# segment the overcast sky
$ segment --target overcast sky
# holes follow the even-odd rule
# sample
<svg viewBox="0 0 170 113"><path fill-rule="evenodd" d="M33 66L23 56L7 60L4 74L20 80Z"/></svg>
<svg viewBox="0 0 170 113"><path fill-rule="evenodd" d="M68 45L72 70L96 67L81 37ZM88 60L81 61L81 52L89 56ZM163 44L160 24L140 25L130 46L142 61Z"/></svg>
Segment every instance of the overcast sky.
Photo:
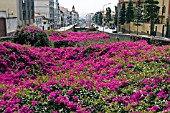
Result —
<svg viewBox="0 0 170 113"><path fill-rule="evenodd" d="M109 7L113 10L114 10L114 6L117 5L118 1L119 0L59 0L59 1L60 6L64 6L64 7L69 9L67 10L71 10L73 5L75 6L75 10L78 11L79 15L80 13L80 17L84 16L88 13L94 13L103 9L103 5L108 4L106 3L111 3L111 4L104 7L104 8Z"/></svg>

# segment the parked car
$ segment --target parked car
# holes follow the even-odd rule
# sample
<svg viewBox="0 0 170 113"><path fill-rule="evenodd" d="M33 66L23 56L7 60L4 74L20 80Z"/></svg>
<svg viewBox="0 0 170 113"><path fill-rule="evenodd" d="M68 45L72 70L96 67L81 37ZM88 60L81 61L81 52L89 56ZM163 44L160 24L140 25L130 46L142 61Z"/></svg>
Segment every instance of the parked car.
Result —
<svg viewBox="0 0 170 113"><path fill-rule="evenodd" d="M115 30L113 30L112 33L117 33L117 31Z"/></svg>
<svg viewBox="0 0 170 113"><path fill-rule="evenodd" d="M112 25L108 28L112 29L115 29L115 25Z"/></svg>
<svg viewBox="0 0 170 113"><path fill-rule="evenodd" d="M105 29L108 29L108 26L105 26Z"/></svg>

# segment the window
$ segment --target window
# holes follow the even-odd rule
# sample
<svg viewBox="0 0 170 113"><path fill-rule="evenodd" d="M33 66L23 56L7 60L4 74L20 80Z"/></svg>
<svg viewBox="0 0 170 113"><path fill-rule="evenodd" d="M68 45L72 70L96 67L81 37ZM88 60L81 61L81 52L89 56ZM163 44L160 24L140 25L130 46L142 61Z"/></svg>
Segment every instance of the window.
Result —
<svg viewBox="0 0 170 113"><path fill-rule="evenodd" d="M23 20L26 20L26 11L23 11Z"/></svg>

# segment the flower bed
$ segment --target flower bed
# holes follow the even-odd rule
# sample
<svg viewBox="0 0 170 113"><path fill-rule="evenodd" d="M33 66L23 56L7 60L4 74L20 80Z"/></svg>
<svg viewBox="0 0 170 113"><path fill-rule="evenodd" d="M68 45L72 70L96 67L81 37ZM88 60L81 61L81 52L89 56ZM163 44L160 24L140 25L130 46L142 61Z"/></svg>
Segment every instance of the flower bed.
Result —
<svg viewBox="0 0 170 113"><path fill-rule="evenodd" d="M59 32L56 36L53 32L54 35L50 36L51 41L54 42L54 46L58 48L61 47L73 47L78 43L79 43L83 44L84 42L93 41L105 40L109 38L109 36L110 35L96 32L65 32L63 33L62 31L60 34ZM59 34L61 35L58 35Z"/></svg>
<svg viewBox="0 0 170 113"><path fill-rule="evenodd" d="M23 113L25 112L29 113L38 112L49 112L56 113L60 112L65 113L71 112L84 113L88 113L90 112L95 113L100 112L104 113L109 112L113 113L114 112L150 112L148 111L163 112L170 111L170 46L165 46L159 47L147 44L146 41L140 41L138 42L121 42L110 44L106 44L102 45L96 44L86 47L74 48L70 47L66 48L47 48L49 47L38 48L20 45L6 42L0 43L0 112L19 112Z"/></svg>

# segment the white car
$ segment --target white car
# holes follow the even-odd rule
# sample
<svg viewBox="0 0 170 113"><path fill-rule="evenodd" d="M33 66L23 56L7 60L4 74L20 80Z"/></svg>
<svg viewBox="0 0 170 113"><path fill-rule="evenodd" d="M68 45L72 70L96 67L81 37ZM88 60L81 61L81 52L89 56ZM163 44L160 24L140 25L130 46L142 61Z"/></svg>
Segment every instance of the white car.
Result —
<svg viewBox="0 0 170 113"><path fill-rule="evenodd" d="M108 29L108 26L105 26L105 29Z"/></svg>

